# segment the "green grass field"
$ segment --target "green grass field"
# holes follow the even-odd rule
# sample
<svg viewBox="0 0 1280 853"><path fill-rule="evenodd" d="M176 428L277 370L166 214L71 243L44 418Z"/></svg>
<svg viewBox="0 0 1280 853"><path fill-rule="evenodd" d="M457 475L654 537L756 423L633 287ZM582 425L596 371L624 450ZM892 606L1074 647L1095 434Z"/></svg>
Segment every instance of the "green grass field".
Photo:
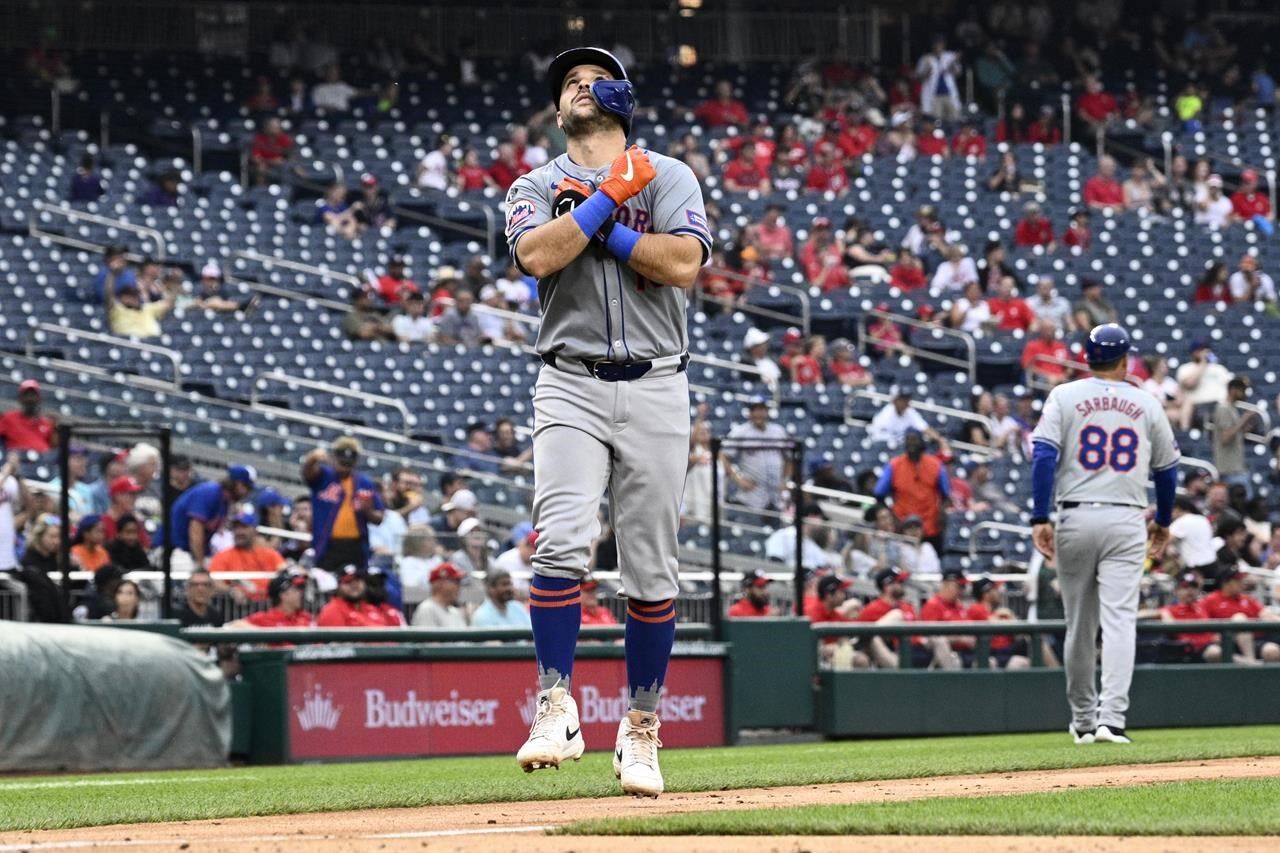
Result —
<svg viewBox="0 0 1280 853"><path fill-rule="evenodd" d="M182 772L80 776L22 777L0 782L0 830L79 827L119 823L201 819L375 808L612 796L620 793L611 771L609 753L589 753L580 764L530 775L519 772L512 756L367 763L305 765ZM1074 747L1066 733L861 741L663 751L663 766L669 792L909 778L967 773L1048 769L1280 754L1280 726L1141 731L1132 747Z"/></svg>
<svg viewBox="0 0 1280 853"><path fill-rule="evenodd" d="M822 806L697 813L582 822L560 829L559 834L576 835L1064 835L1280 835L1280 779L1196 781L1131 787L1080 789L1049 793L978 797L943 797L910 801L842 806Z"/></svg>

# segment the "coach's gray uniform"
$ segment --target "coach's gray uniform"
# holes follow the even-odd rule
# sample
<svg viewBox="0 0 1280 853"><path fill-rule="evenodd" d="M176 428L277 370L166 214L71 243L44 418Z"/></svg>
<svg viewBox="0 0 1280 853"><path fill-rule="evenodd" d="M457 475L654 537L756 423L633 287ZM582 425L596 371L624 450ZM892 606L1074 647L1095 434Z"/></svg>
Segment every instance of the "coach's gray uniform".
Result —
<svg viewBox="0 0 1280 853"><path fill-rule="evenodd" d="M679 512L688 459L690 422L687 359L686 296L683 289L649 283L594 241L564 269L538 282L542 321L535 349L556 362L541 369L534 393L534 489L533 522L539 536L532 562L535 572L549 576L580 577L587 569L591 543L599 532L597 505L608 488L612 522L625 594L647 602L676 597ZM702 243L705 261L712 246L699 181L683 162L647 151L656 176L639 194L619 207L613 219L640 232L691 235ZM507 238L514 257L522 234L550 220L557 185L567 176L597 187L608 175L609 166L589 170L572 162L566 154L516 180L507 196ZM653 363L646 375L629 381L606 382L591 375L583 362Z"/></svg>
<svg viewBox="0 0 1280 853"><path fill-rule="evenodd" d="M1060 451L1055 480L1059 512L1056 530L1056 557L1066 621L1065 668L1068 697L1076 730L1094 730L1097 725L1124 728L1136 649L1136 619L1140 583L1146 552L1147 533L1144 514L1148 503L1147 485L1151 473L1178 465L1180 455L1172 429L1160 403L1148 392L1125 382L1101 380L1095 377L1062 384L1050 393L1032 441L1048 443ZM1101 700L1096 689L1096 638L1100 622L1103 631Z"/></svg>

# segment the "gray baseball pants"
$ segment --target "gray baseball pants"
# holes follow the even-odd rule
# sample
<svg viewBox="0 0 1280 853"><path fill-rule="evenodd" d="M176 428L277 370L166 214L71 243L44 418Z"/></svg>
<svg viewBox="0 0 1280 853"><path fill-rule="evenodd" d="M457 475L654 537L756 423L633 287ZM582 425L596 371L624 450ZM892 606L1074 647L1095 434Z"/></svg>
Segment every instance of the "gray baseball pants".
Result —
<svg viewBox="0 0 1280 853"><path fill-rule="evenodd" d="M592 541L599 535L598 509L602 496L608 492L623 590L627 596L644 601L660 601L677 597L679 512L688 462L690 423L688 377L684 372L610 383L547 365L541 369L534 391L534 486L533 525L539 533L532 562L536 574L576 579L587 571Z"/></svg>
<svg viewBox="0 0 1280 853"><path fill-rule="evenodd" d="M1076 730L1093 730L1099 725L1124 728L1136 653L1136 626L1139 592L1147 539L1144 511L1122 506L1084 506L1060 511L1056 532L1057 566L1066 619L1065 657L1064 663L1068 698ZM1096 688L1097 662L1096 639L1100 625L1102 632L1101 696Z"/></svg>

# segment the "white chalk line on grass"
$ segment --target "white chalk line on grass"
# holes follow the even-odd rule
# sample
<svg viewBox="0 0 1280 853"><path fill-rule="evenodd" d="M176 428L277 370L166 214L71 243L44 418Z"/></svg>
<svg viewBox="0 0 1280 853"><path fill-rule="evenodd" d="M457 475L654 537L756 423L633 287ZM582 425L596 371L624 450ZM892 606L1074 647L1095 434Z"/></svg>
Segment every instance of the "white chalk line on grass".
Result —
<svg viewBox="0 0 1280 853"><path fill-rule="evenodd" d="M95 787L104 787L161 784L196 783L225 781L234 782L254 780L254 776L236 775L238 776L194 776L167 778L67 780L40 782L18 782L0 783L0 791Z"/></svg>
<svg viewBox="0 0 1280 853"><path fill-rule="evenodd" d="M189 844L197 850L204 843L223 845L279 842L304 843L310 840L331 840L332 836L320 836L294 835L265 835L225 837L197 840L182 838L77 840L24 843L0 845L0 853L19 853L29 851L87 849L98 847L150 847ZM413 831L355 836L350 840L374 840L417 839L543 832L553 828L549 826L518 826L514 827L492 827L450 830Z"/></svg>

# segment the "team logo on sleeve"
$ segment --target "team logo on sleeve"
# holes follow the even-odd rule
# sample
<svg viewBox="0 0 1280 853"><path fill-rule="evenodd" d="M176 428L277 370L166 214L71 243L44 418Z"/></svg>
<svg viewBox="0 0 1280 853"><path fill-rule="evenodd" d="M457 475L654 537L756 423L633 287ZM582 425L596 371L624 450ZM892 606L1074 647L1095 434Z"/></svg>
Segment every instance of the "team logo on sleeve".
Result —
<svg viewBox="0 0 1280 853"><path fill-rule="evenodd" d="M523 225L531 219L535 211L533 203L527 200L521 200L512 205L508 210L506 234L510 236Z"/></svg>
<svg viewBox="0 0 1280 853"><path fill-rule="evenodd" d="M701 213L692 209L686 209L686 215L688 223L701 231L709 233L709 227L705 216Z"/></svg>

